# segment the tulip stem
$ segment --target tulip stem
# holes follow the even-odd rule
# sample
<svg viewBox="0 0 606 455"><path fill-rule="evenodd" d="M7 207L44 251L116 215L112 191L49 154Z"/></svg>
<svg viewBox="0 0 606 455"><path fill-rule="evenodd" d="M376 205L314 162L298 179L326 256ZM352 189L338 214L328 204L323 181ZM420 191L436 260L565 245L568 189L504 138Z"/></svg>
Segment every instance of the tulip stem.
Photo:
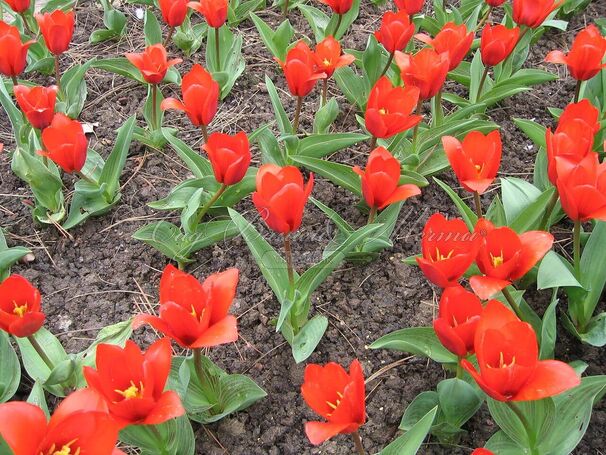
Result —
<svg viewBox="0 0 606 455"><path fill-rule="evenodd" d="M323 81L322 90L321 105L322 107L326 105L327 103L327 98L328 82L328 78L324 78Z"/></svg>
<svg viewBox="0 0 606 455"><path fill-rule="evenodd" d="M463 375L463 367L462 369L461 363L462 357L459 357L459 359L457 363L456 374L456 379L462 379Z"/></svg>
<svg viewBox="0 0 606 455"><path fill-rule="evenodd" d="M476 100L474 101L479 101L479 100L481 96L484 85L488 75L489 70L489 66L486 66L482 75L482 77L479 84L478 89L476 96Z"/></svg>
<svg viewBox="0 0 606 455"><path fill-rule="evenodd" d="M295 283L294 274L294 270L292 256L292 252L291 243L290 239L289 234L284 234L284 248L289 282L291 293L294 293Z"/></svg>
<svg viewBox="0 0 606 455"><path fill-rule="evenodd" d="M528 420L521 409L519 408L517 404L511 401L505 401L506 405L513 411L522 424L527 434L528 438L530 453L533 455L540 453L535 449L536 439L536 435L531 426Z"/></svg>
<svg viewBox="0 0 606 455"><path fill-rule="evenodd" d="M442 105L442 90L439 90L435 96L433 101L434 109L432 122L433 121L433 126L438 127L443 123L444 113Z"/></svg>
<svg viewBox="0 0 606 455"><path fill-rule="evenodd" d="M285 0L283 11L283 15L286 19L288 16L289 4L289 0Z"/></svg>
<svg viewBox="0 0 606 455"><path fill-rule="evenodd" d="M35 33L30 28L25 16L24 12L21 12L20 15L24 25L24 29L26 32L34 37L35 37Z"/></svg>
<svg viewBox="0 0 606 455"><path fill-rule="evenodd" d="M418 133L420 122L418 122L415 126L413 132L413 139L412 143L413 151L414 154L417 154L417 145ZM423 101L422 99L419 99L417 104L416 111L416 115L420 116L422 111L422 107Z"/></svg>
<svg viewBox="0 0 606 455"><path fill-rule="evenodd" d="M220 45L219 26L218 28L217 26L215 29L215 51L216 57L217 71L221 71L220 47Z"/></svg>
<svg viewBox="0 0 606 455"><path fill-rule="evenodd" d="M206 125L202 124L201 123L200 128L202 132L203 137L205 144L208 140L208 130Z"/></svg>
<svg viewBox="0 0 606 455"><path fill-rule="evenodd" d="M98 186L98 182L96 181L92 178L86 175L80 171L77 171L76 174L79 178L87 182L88 183Z"/></svg>
<svg viewBox="0 0 606 455"><path fill-rule="evenodd" d="M579 80L576 84L574 98L574 102L577 103L579 102L580 95L582 83L583 82Z"/></svg>
<svg viewBox="0 0 606 455"><path fill-rule="evenodd" d="M166 446L166 442L157 428L156 425L149 425L149 427L154 437L157 441L162 455L167 455L168 453Z"/></svg>
<svg viewBox="0 0 606 455"><path fill-rule="evenodd" d="M490 17L493 8L491 5L489 8L478 24L476 28L476 30L480 30L485 23L487 22Z"/></svg>
<svg viewBox="0 0 606 455"><path fill-rule="evenodd" d="M337 21L334 33L335 37L335 39L339 39L337 35L342 21L342 14L337 14Z"/></svg>
<svg viewBox="0 0 606 455"><path fill-rule="evenodd" d="M476 190L474 193L474 199L476 215L477 215L478 219L483 217L482 210L482 206L481 202L480 195Z"/></svg>
<svg viewBox="0 0 606 455"><path fill-rule="evenodd" d="M59 59L59 55L55 55L54 64L55 76L56 80L56 84L59 92L61 92L61 79L60 70Z"/></svg>
<svg viewBox="0 0 606 455"><path fill-rule="evenodd" d="M166 48L170 42L174 32L175 28L176 27L171 26L169 29L168 33L164 41L163 46Z"/></svg>
<svg viewBox="0 0 606 455"><path fill-rule="evenodd" d="M514 311L516 315L517 315L519 319L523 320L521 313L520 308L518 304L513 297L507 288L503 288L502 291L503 296L504 296L508 303Z"/></svg>
<svg viewBox="0 0 606 455"><path fill-rule="evenodd" d="M372 224L375 220L377 213L377 208L376 206L372 206L370 210L368 219L367 224Z"/></svg>
<svg viewBox="0 0 606 455"><path fill-rule="evenodd" d="M375 149L377 145L377 140L378 140L376 136L372 136L370 143L370 147L371 151Z"/></svg>
<svg viewBox="0 0 606 455"><path fill-rule="evenodd" d="M391 52L393 53L390 53L388 60L380 76L381 77L385 75L389 69L394 58L395 52Z"/></svg>
<svg viewBox="0 0 606 455"><path fill-rule="evenodd" d="M355 447L358 454L359 455L365 455L366 453L363 446L361 438L358 431L356 431L352 433L352 438L354 442Z"/></svg>
<svg viewBox="0 0 606 455"><path fill-rule="evenodd" d="M159 128L157 123L158 119L157 110L157 87L156 83L151 85L152 103L152 130L155 131Z"/></svg>
<svg viewBox="0 0 606 455"><path fill-rule="evenodd" d="M26 337L36 352L44 362L50 371L52 372L54 368L54 365L43 349L33 335Z"/></svg>
<svg viewBox="0 0 606 455"><path fill-rule="evenodd" d="M16 76L14 75L12 75L11 78L12 79L13 87L17 85L18 85L18 80Z"/></svg>
<svg viewBox="0 0 606 455"><path fill-rule="evenodd" d="M549 229L549 222L552 213L558 200L558 193L556 190L549 201L538 229L544 231Z"/></svg>
<svg viewBox="0 0 606 455"><path fill-rule="evenodd" d="M579 280L581 279L581 250L580 246L581 240L581 221L576 219L574 223L573 236L573 250L575 277Z"/></svg>
<svg viewBox="0 0 606 455"><path fill-rule="evenodd" d="M303 97L299 96L297 97L297 101L293 122L293 129L295 134L297 134L299 127L300 114L301 112L302 107Z"/></svg>
<svg viewBox="0 0 606 455"><path fill-rule="evenodd" d="M196 217L196 226L199 224L208 211L213 205L221 196L227 188L227 185L223 184L217 191L199 211Z"/></svg>

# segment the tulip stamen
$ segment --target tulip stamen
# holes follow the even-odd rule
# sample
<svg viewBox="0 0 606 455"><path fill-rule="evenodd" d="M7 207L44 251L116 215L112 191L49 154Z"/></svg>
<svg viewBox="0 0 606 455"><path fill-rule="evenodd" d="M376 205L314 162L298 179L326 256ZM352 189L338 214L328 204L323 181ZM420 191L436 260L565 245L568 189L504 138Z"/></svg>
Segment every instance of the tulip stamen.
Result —
<svg viewBox="0 0 606 455"><path fill-rule="evenodd" d="M512 357L511 363L507 364L506 364L504 360L504 356L503 352L500 352L499 364L499 368L506 368L510 367L514 365L516 361L515 356Z"/></svg>
<svg viewBox="0 0 606 455"><path fill-rule="evenodd" d="M198 314L193 304L191 306L191 310L192 310L190 314L199 321L203 318L206 310L206 308L203 308L199 315Z"/></svg>
<svg viewBox="0 0 606 455"><path fill-rule="evenodd" d="M324 58L323 63L324 66L327 67L331 66L331 62L328 58Z"/></svg>
<svg viewBox="0 0 606 455"><path fill-rule="evenodd" d="M331 401L326 401L326 403L333 411L337 409L338 406L343 398L343 394L339 392L337 392L338 399L337 399L335 403L329 402ZM329 416L333 413L329 414L327 415Z"/></svg>
<svg viewBox="0 0 606 455"><path fill-rule="evenodd" d="M49 454L47 455L79 455L80 453L80 448L77 448L74 453L71 450L71 446L78 440L76 439L75 439L63 445L60 450L56 450L56 444L52 445L47 453Z"/></svg>
<svg viewBox="0 0 606 455"><path fill-rule="evenodd" d="M379 113L382 115L386 115L388 114L388 110L384 108L380 108L382 109L379 109Z"/></svg>
<svg viewBox="0 0 606 455"><path fill-rule="evenodd" d="M447 255L442 255L439 249L439 248L436 247L436 258L434 262L442 261L451 258L454 252L454 250L450 250Z"/></svg>
<svg viewBox="0 0 606 455"><path fill-rule="evenodd" d="M501 254L498 256L494 256L491 252L490 254L493 267L497 267L501 266L504 262L504 255L502 250L501 249Z"/></svg>
<svg viewBox="0 0 606 455"><path fill-rule="evenodd" d="M478 174L480 174L482 172L484 165L482 164L483 165L477 164L474 165L474 166Z"/></svg>
<svg viewBox="0 0 606 455"><path fill-rule="evenodd" d="M22 318L23 318L28 309L28 305L29 304L25 303L22 305L18 305L16 301L13 301L14 306L13 313L14 314Z"/></svg>
<svg viewBox="0 0 606 455"><path fill-rule="evenodd" d="M134 398L143 398L144 387L142 382L139 383L139 387L136 386L132 380L130 382L131 386L124 390L115 389L114 391L123 397L127 400Z"/></svg>

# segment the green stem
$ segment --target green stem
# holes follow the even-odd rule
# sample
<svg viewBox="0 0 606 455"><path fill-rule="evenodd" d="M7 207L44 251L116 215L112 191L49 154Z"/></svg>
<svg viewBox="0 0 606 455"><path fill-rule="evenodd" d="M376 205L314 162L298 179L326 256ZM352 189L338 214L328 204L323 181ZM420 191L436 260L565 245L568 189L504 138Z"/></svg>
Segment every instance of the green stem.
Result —
<svg viewBox="0 0 606 455"><path fill-rule="evenodd" d="M549 222L552 213L558 200L558 193L556 190L549 201L543 216L539 225L539 230L545 231L549 229Z"/></svg>
<svg viewBox="0 0 606 455"><path fill-rule="evenodd" d="M531 455L539 455L539 451L535 448L536 442L536 435L531 426L528 420L522 411L515 402L509 401L505 401L506 405L514 412L522 424L528 436L529 443L530 447L529 447Z"/></svg>
<svg viewBox="0 0 606 455"><path fill-rule="evenodd" d="M321 106L325 106L327 103L327 98L328 82L328 78L324 78L323 81L322 89Z"/></svg>
<svg viewBox="0 0 606 455"><path fill-rule="evenodd" d="M395 52L391 52L393 53L390 53L387 63L384 68L380 76L381 77L385 75L389 69L394 58Z"/></svg>
<svg viewBox="0 0 606 455"><path fill-rule="evenodd" d="M442 103L442 89L434 96L434 103L435 109L433 121L434 126L439 127L443 123L444 113Z"/></svg>
<svg viewBox="0 0 606 455"><path fill-rule="evenodd" d="M289 234L284 234L284 249L287 266L287 268L290 290L291 296L294 295L295 283L294 274L294 270L292 256L292 252L291 243L290 239Z"/></svg>
<svg viewBox="0 0 606 455"><path fill-rule="evenodd" d="M14 75L12 75L11 78L13 85L13 87L19 84L18 81L17 77Z"/></svg>
<svg viewBox="0 0 606 455"><path fill-rule="evenodd" d="M293 129L295 134L297 134L299 127L300 115L302 107L303 97L299 96L297 97L297 101L293 122Z"/></svg>
<svg viewBox="0 0 606 455"><path fill-rule="evenodd" d="M518 317L519 319L523 320L521 313L520 307L511 294L507 288L503 288L502 291L503 296L505 297L507 301Z"/></svg>
<svg viewBox="0 0 606 455"><path fill-rule="evenodd" d="M482 27L490 17L493 8L491 5L489 8L478 24L476 28L476 30L480 30Z"/></svg>
<svg viewBox="0 0 606 455"><path fill-rule="evenodd" d="M581 241L581 220L575 220L574 225L573 234L573 238L574 252L573 250L574 258L574 265L575 275L578 281L581 279L581 249L580 245Z"/></svg>
<svg viewBox="0 0 606 455"><path fill-rule="evenodd" d="M579 102L580 95L582 83L583 82L579 80L576 84L574 98L574 102L577 103Z"/></svg>
<svg viewBox="0 0 606 455"><path fill-rule="evenodd" d="M289 4L289 0L285 0L283 11L283 15L286 19L288 16Z"/></svg>
<svg viewBox="0 0 606 455"><path fill-rule="evenodd" d="M458 379L462 379L463 377L463 369L461 365L461 363L462 357L459 357L457 364L456 374L456 378Z"/></svg>
<svg viewBox="0 0 606 455"><path fill-rule="evenodd" d="M27 337L27 338L30 343L34 349L49 369L51 371L53 371L54 367L53 363L47 355L36 339L34 335L31 335Z"/></svg>
<svg viewBox="0 0 606 455"><path fill-rule="evenodd" d="M370 147L371 151L375 149L377 145L377 137L373 136L372 137L370 143Z"/></svg>
<svg viewBox="0 0 606 455"><path fill-rule="evenodd" d="M337 16L338 16L336 25L334 33L335 37L335 39L337 39L337 35L342 21L342 17L344 17L340 14L337 14Z"/></svg>
<svg viewBox="0 0 606 455"><path fill-rule="evenodd" d="M482 206L481 202L480 195L476 190L474 193L474 201L476 214L478 218L478 219L483 217L482 210Z"/></svg>
<svg viewBox="0 0 606 455"><path fill-rule="evenodd" d="M479 84L478 89L476 96L476 102L480 99L482 92L483 87L487 78L489 70L489 66L486 66Z"/></svg>
<svg viewBox="0 0 606 455"><path fill-rule="evenodd" d="M216 56L217 70L221 71L220 49L220 48L219 27L215 28L215 52Z"/></svg>
<svg viewBox="0 0 606 455"><path fill-rule="evenodd" d="M183 271L185 270L186 266L185 262L181 261L177 261L178 267L179 270Z"/></svg>
<svg viewBox="0 0 606 455"><path fill-rule="evenodd" d="M169 453L166 447L166 442L155 425L148 425L151 430L154 436L157 440L159 445L160 446L156 448L160 450L160 455L168 455Z"/></svg>
<svg viewBox="0 0 606 455"><path fill-rule="evenodd" d="M86 175L80 171L76 171L78 172L75 172L78 177L87 182L94 185L98 186L98 182L96 181L92 178Z"/></svg>
<svg viewBox="0 0 606 455"><path fill-rule="evenodd" d="M175 29L175 27L171 26L169 29L169 31L163 43L163 46L166 48L170 42L171 39Z"/></svg>
<svg viewBox="0 0 606 455"><path fill-rule="evenodd" d="M196 221L195 225L197 226L201 221L208 211L213 205L221 196L227 188L228 186L223 183L217 191L209 200L200 210L196 216Z"/></svg>
<svg viewBox="0 0 606 455"><path fill-rule="evenodd" d="M415 154L417 154L417 143L418 133L420 122L415 125L413 132L413 140L412 145L414 155ZM421 115L423 100L419 99L416 110L416 115L420 116Z"/></svg>
<svg viewBox="0 0 606 455"><path fill-rule="evenodd" d="M208 132L207 125L202 124L201 123L200 128L202 132L203 137L205 144L208 140Z"/></svg>
<svg viewBox="0 0 606 455"><path fill-rule="evenodd" d="M156 84L152 84L151 88L152 100L152 130L155 131L158 129L158 123L157 125L158 120L157 109L157 86Z"/></svg>
<svg viewBox="0 0 606 455"><path fill-rule="evenodd" d="M366 455L366 453L363 446L361 438L358 431L352 432L352 436L356 450L358 455Z"/></svg>
<svg viewBox="0 0 606 455"><path fill-rule="evenodd" d="M56 84L59 92L61 92L61 79L59 61L59 55L55 55L54 64L55 76L56 80Z"/></svg>
<svg viewBox="0 0 606 455"><path fill-rule="evenodd" d="M375 220L377 213L377 208L376 206L372 206L370 210L368 219L367 224L372 224Z"/></svg>
<svg viewBox="0 0 606 455"><path fill-rule="evenodd" d="M22 13L19 13L23 22L25 31L30 35L31 35L34 37L35 37L35 33L30 28L25 16L24 12L20 12Z"/></svg>

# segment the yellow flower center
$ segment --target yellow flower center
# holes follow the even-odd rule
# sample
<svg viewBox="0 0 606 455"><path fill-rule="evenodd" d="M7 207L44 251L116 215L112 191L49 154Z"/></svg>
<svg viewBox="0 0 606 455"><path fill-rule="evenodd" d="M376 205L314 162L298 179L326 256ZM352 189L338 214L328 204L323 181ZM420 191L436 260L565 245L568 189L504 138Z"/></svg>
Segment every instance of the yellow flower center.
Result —
<svg viewBox="0 0 606 455"><path fill-rule="evenodd" d="M330 66L331 66L331 61L329 59L325 58L324 57L323 64L323 65L327 67Z"/></svg>
<svg viewBox="0 0 606 455"><path fill-rule="evenodd" d="M491 254L493 253L490 254L493 267L496 267L494 268L501 266L504 262L504 256L502 250L501 253L499 256L495 256Z"/></svg>
<svg viewBox="0 0 606 455"><path fill-rule="evenodd" d="M482 171L483 167L483 165L476 164L474 167L479 175Z"/></svg>
<svg viewBox="0 0 606 455"><path fill-rule="evenodd" d="M379 108L379 112L381 115L385 115L389 112L384 108L381 108L380 110Z"/></svg>
<svg viewBox="0 0 606 455"><path fill-rule="evenodd" d="M448 259L450 259L454 252L454 250L449 251L447 255L445 255L441 254L440 250L436 247L436 258L434 262L442 261Z"/></svg>
<svg viewBox="0 0 606 455"><path fill-rule="evenodd" d="M506 368L514 366L516 362L516 360L515 356L513 356L511 361L508 365L505 361L503 352L500 352L499 360L499 364L498 368ZM493 367L489 365L490 368L495 368Z"/></svg>
<svg viewBox="0 0 606 455"><path fill-rule="evenodd" d="M343 397L342 393L338 392L337 391L338 398L335 403L329 402L331 401L326 401L326 403L333 411L336 410L341 401ZM330 416L332 413L328 415Z"/></svg>
<svg viewBox="0 0 606 455"><path fill-rule="evenodd" d="M71 446L75 443L77 439L74 439L61 447L58 451L55 444L53 444L47 453L49 455L79 455L80 453L80 448L76 448L74 452L72 452L72 450ZM42 452L41 455L43 455Z"/></svg>
<svg viewBox="0 0 606 455"><path fill-rule="evenodd" d="M116 389L115 392L121 395L127 400L135 398L143 398L144 388L141 381L138 388L133 381L130 382L131 386L124 390L120 390Z"/></svg>
<svg viewBox="0 0 606 455"><path fill-rule="evenodd" d="M14 314L22 318L23 318L28 309L28 304L26 303L20 306L15 302L13 302L14 304L13 314Z"/></svg>
<svg viewBox="0 0 606 455"><path fill-rule="evenodd" d="M191 310L190 314L199 321L203 318L206 310L206 308L203 308L199 315L198 314L193 304L191 306Z"/></svg>

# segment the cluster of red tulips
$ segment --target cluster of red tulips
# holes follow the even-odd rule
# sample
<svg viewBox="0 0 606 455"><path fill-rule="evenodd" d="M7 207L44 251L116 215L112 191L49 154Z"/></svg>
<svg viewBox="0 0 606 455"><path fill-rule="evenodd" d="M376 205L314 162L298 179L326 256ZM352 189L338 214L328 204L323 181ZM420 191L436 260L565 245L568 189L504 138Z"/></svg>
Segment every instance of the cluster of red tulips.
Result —
<svg viewBox="0 0 606 455"><path fill-rule="evenodd" d="M0 20L0 73L12 81L10 97L2 80L0 99L12 122L18 151L28 157L20 177L43 166L48 175L61 179L52 163L104 191L105 203L96 212L84 202L93 190L76 187L77 210L100 214L119 199L117 191L131 136L155 150L170 144L195 176L174 190L183 192L167 206L182 209L181 226L157 223L163 234L146 240L179 264L166 266L160 279L158 314L137 314L77 356L68 356L45 327L40 292L24 277L11 273L0 285L0 347L14 353L9 334L19 348L25 369L39 387L62 398L49 419L45 403L7 402L0 404L0 447L15 455L118 455L120 442L136 445L150 453L193 455L194 437L190 420L205 424L246 408L266 394L248 378L224 372L206 357L206 349L238 341L238 319L229 311L237 291L239 272L234 267L200 280L185 271L195 250L241 233L281 306L275 326L285 337L298 363L312 355L329 323L323 314L309 318L312 292L346 259L371 260L391 243L390 237L404 200L420 195L429 175L450 166L474 208L436 178L462 215L457 219L434 213L422 229L421 254L409 259L441 293L433 327L403 329L378 339L371 348L387 347L435 359L452 373L430 396L432 407L414 400L403 416L406 433L380 452L385 455L416 452L428 433L451 444L462 432L462 426L485 401L500 430L475 455L499 453L562 454L571 452L583 436L594 404L606 388L604 376L581 378L582 366L554 360L558 288L569 297L563 325L582 341L599 346L606 345L605 314L593 315L606 282L603 262L606 214L606 171L604 133L605 87L589 85L605 69L606 39L598 26L590 24L577 34L568 53L554 49L544 62L564 65L577 83L573 103L553 112L558 124L552 129L528 122L520 123L539 148L533 183L502 178L502 195L485 208L503 159L502 138L497 126L482 119L491 105L547 77L522 67L529 47L556 15L563 2L543 0L477 0L473 12L434 2L436 19L422 14L424 0L395 0L395 11L385 11L364 52L343 50L339 40L357 16L358 0L321 0L336 16L314 25L315 47L303 39L290 43L294 30L286 20L277 33L250 13L283 74L287 88L296 102L291 122L270 78L266 80L281 137L277 140L266 125L253 132L225 133L208 129L236 79L237 45L229 29L238 10L226 0L157 0L168 33L164 38L150 7L146 14L146 44L144 51L90 63L147 84L149 97L143 112L149 128L134 127L134 117L122 128L117 141L125 151L94 176L82 173L92 154L78 116L85 100L80 99L86 64L78 80L71 70L61 76L60 56L67 51L75 29L74 12L58 10L34 15L29 0L5 0L15 14L15 26ZM306 365L301 391L305 403L323 419L305 423L305 434L314 446L340 434L351 435L358 454L366 453L359 430L367 421L365 379L361 360L354 359L347 370L334 362ZM320 263L298 273L293 256L292 234L301 228L310 198L340 229ZM196 63L182 77L174 67L184 60L168 56L171 39L189 23L193 11L200 13L208 26L206 68ZM318 174L359 196L367 224L356 230L335 211L310 197ZM347 97L364 114L357 119L366 134L330 132L331 121L321 127L324 117L336 119L339 108L329 97L329 83L342 87L355 83ZM202 156L178 139L174 130L163 126L164 111L182 111L203 136ZM264 224L283 239L284 259L232 206L249 194ZM364 140L371 141L364 169L320 159ZM51 57L56 85L45 87L18 80L28 65ZM558 244L549 230L566 215L573 222L572 263L552 248ZM526 301L523 293L536 282L538 289L553 289L553 299L542 318ZM307 133L303 105L320 80L322 88L312 133ZM144 351L130 339L132 331L148 325L162 336ZM465 81L469 99L446 91L446 80ZM163 97L159 87L169 83L180 85L180 97ZM250 165L255 145L262 151L263 163L258 169ZM294 8L313 6L280 2L285 16ZM496 7L504 18L498 25L490 21ZM38 202L46 195L29 181ZM31 53L41 35L46 49ZM431 171L421 172L423 163L437 161ZM192 356L174 354L173 342ZM458 108L445 116L445 101ZM25 138L16 126L27 123ZM507 78L524 87L507 86ZM471 63L465 58L477 48Z"/></svg>

